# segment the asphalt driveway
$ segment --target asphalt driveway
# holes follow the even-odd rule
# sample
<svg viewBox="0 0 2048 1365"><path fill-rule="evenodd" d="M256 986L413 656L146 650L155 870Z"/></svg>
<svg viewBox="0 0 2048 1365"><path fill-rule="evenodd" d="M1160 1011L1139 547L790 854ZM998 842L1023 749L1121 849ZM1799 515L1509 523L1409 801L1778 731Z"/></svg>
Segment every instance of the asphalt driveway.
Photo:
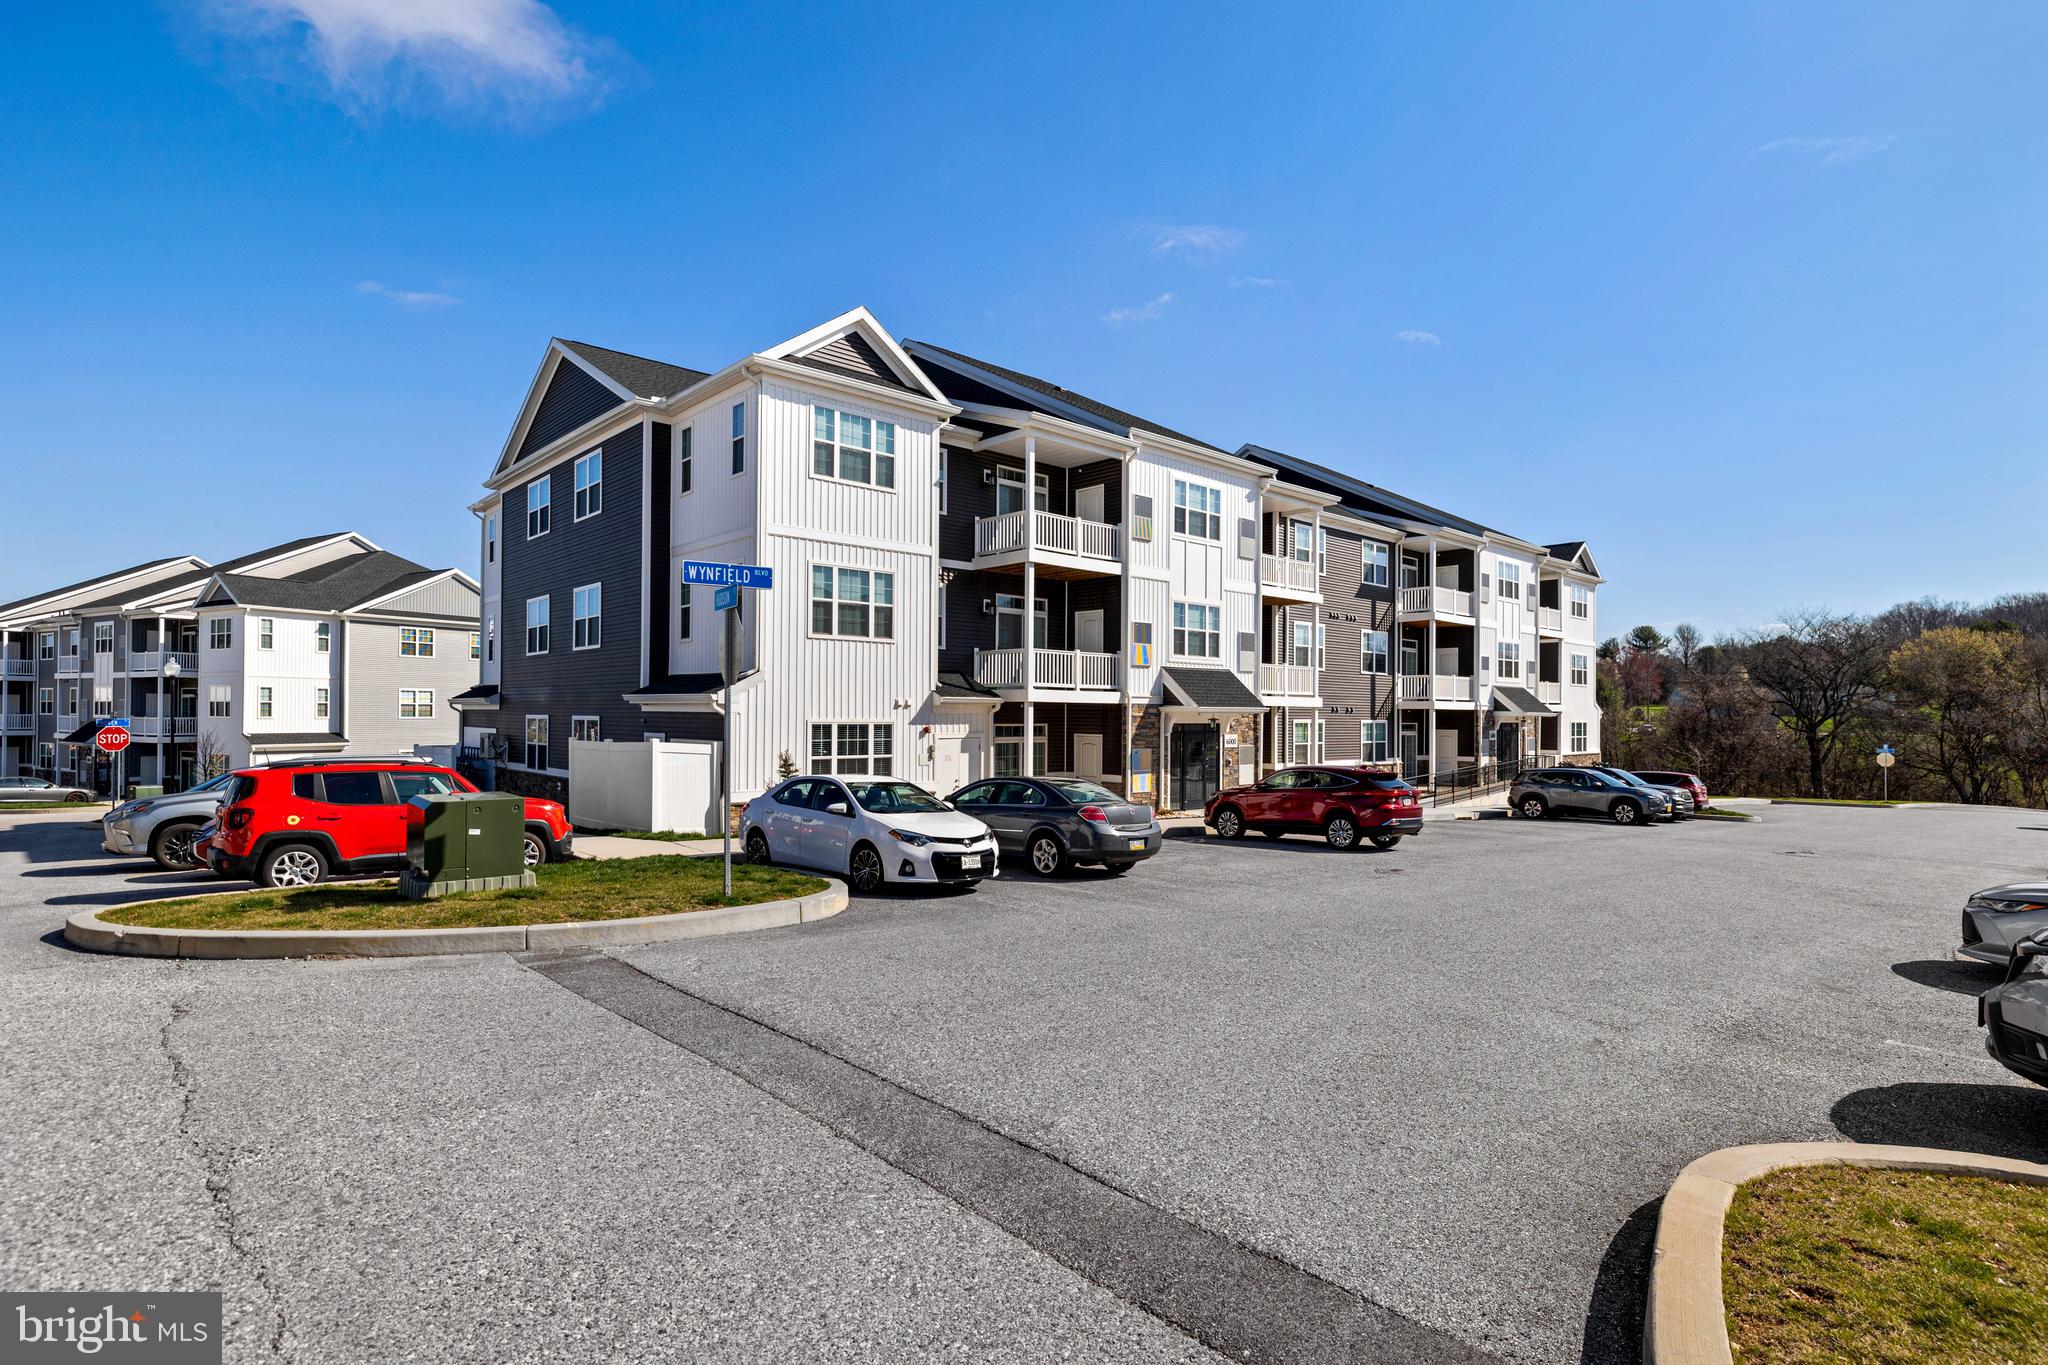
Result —
<svg viewBox="0 0 2048 1365"><path fill-rule="evenodd" d="M1587 822L1437 824L1391 853L1334 854L1308 842L1182 840L1120 881L1087 871L1050 883L1013 870L969 896L879 896L811 927L613 953L651 978L638 1016L550 967L497 957L400 962L176 964L95 958L44 940L67 898L138 895L134 871L90 872L44 835L0 828L0 1100L14 1168L0 1219L0 1278L19 1287L226 1287L238 1319L230 1358L473 1360L481 1338L533 1359L1215 1360L1112 1274L1076 1272L1057 1213L989 1211L934 1148L893 1148L825 1105L845 1083L941 1108L1186 1230L1250 1250L1451 1346L1516 1361L1632 1360L1654 1199L1700 1151L1746 1141L1846 1137L2048 1157L2048 1091L2016 1083L1982 1053L1971 996L1990 976L1947 961L1968 891L2044 870L2048 817L2021 811L1772 809L1764 823L1625 830ZM720 1006L809 1052L806 1074L662 1023L665 993L680 1010Z"/></svg>

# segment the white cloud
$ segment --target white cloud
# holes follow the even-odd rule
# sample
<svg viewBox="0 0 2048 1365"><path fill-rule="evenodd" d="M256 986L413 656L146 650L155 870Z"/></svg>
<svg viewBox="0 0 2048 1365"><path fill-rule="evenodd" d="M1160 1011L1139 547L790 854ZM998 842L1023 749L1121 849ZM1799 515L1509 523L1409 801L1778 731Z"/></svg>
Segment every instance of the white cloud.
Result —
<svg viewBox="0 0 2048 1365"><path fill-rule="evenodd" d="M1241 246L1246 240L1246 234L1241 231L1215 225L1183 225L1159 227L1150 230L1152 252L1164 255L1174 255L1191 258L1216 256Z"/></svg>
<svg viewBox="0 0 2048 1365"><path fill-rule="evenodd" d="M1441 345L1441 338L1436 334L1422 330L1409 329L1400 331L1395 334L1395 339L1415 348L1433 348Z"/></svg>
<svg viewBox="0 0 2048 1365"><path fill-rule="evenodd" d="M542 0L198 0L201 19L270 74L286 79L309 73L335 101L354 113L420 105L523 121L597 98L604 85L593 68L606 48L572 31Z"/></svg>
<svg viewBox="0 0 2048 1365"><path fill-rule="evenodd" d="M434 310L458 304L461 300L449 294L437 292L398 290L376 281L363 281L356 286L356 291L360 294L380 296L401 307L416 311Z"/></svg>
<svg viewBox="0 0 2048 1365"><path fill-rule="evenodd" d="M1175 296L1167 291L1139 306L1114 308L1102 315L1105 322L1113 326L1120 326L1131 323L1154 320L1161 316Z"/></svg>
<svg viewBox="0 0 2048 1365"><path fill-rule="evenodd" d="M1824 165L1849 165L1888 150L1897 139L1891 135L1879 136L1807 136L1780 138L1759 146L1752 152L1752 156L1781 152L1800 153L1818 157Z"/></svg>
<svg viewBox="0 0 2048 1365"><path fill-rule="evenodd" d="M1265 289L1283 286L1287 281L1274 277L1250 276L1232 277L1229 283L1231 288L1251 287Z"/></svg>

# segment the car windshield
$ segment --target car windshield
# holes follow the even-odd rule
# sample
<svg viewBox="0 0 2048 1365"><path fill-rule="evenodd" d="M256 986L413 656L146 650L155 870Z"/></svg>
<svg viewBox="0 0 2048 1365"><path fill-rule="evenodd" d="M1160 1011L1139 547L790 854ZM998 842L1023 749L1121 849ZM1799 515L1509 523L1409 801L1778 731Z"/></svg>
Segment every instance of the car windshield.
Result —
<svg viewBox="0 0 2048 1365"><path fill-rule="evenodd" d="M849 786L857 803L865 810L877 813L924 813L943 812L949 808L944 803L920 787L907 782L850 782Z"/></svg>
<svg viewBox="0 0 2048 1365"><path fill-rule="evenodd" d="M1094 783L1078 780L1058 780L1047 783L1070 801L1081 804L1107 802L1118 802L1122 799L1104 787Z"/></svg>
<svg viewBox="0 0 2048 1365"><path fill-rule="evenodd" d="M224 791L232 781L234 776L232 773L223 773L187 790L195 792L209 792Z"/></svg>

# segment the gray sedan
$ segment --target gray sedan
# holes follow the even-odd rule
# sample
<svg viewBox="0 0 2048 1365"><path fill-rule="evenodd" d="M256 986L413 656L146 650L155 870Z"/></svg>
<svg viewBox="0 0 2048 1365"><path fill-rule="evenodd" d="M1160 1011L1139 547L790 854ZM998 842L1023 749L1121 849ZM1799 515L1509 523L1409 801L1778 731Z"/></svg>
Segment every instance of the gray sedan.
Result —
<svg viewBox="0 0 2048 1365"><path fill-rule="evenodd" d="M1970 897L1962 914L1962 943L1955 955L1959 959L2004 967L2009 960L2015 944L2028 936L2048 929L2048 881L2005 885L1980 891Z"/></svg>
<svg viewBox="0 0 2048 1365"><path fill-rule="evenodd" d="M85 803L95 799L95 794L86 788L60 786L46 779L24 776L0 777L0 803L31 803L46 802Z"/></svg>
<svg viewBox="0 0 2048 1365"><path fill-rule="evenodd" d="M1063 873L1075 864L1098 864L1114 874L1122 874L1138 862L1159 852L1163 833L1150 807L1129 802L1095 782L1068 778L1025 778L1011 777L971 783L950 797L950 804L990 826L1001 852L1025 855L1033 870L1046 877Z"/></svg>

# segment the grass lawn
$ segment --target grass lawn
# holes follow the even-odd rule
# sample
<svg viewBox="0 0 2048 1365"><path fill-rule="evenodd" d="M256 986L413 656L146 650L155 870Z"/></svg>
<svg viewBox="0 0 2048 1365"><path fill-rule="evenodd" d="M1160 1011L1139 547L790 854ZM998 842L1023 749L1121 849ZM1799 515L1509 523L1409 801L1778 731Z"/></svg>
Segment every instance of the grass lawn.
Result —
<svg viewBox="0 0 2048 1365"><path fill-rule="evenodd" d="M660 857L605 861L579 860L537 868L537 887L460 893L430 901L401 899L393 882L343 883L292 891L266 891L129 905L99 912L106 922L160 928L282 930L429 928L497 926L604 920L676 913L797 897L824 889L821 879L778 868L735 865L733 898L723 897L721 863L713 859Z"/></svg>
<svg viewBox="0 0 2048 1365"><path fill-rule="evenodd" d="M1725 1223L1723 1282L1730 1339L1737 1360L1789 1365L1956 1365L2048 1360L2048 1189L1969 1176L1817 1165L1775 1172L1738 1188Z"/></svg>
<svg viewBox="0 0 2048 1365"><path fill-rule="evenodd" d="M1772 804L1870 807L1894 807L1910 803L1898 801L1888 801L1871 799L1807 798L1771 798Z"/></svg>
<svg viewBox="0 0 2048 1365"><path fill-rule="evenodd" d="M655 841L669 841L674 842L699 840L710 836L695 832L659 831L639 831L619 830L617 831L591 831L603 836Z"/></svg>
<svg viewBox="0 0 2048 1365"><path fill-rule="evenodd" d="M1704 816L1717 817L1725 817L1746 820L1753 820L1758 818L1750 813L1738 811L1727 808L1710 805L1697 810L1696 814Z"/></svg>
<svg viewBox="0 0 2048 1365"><path fill-rule="evenodd" d="M17 811L73 810L84 811L97 806L105 806L110 804L102 799L82 802L53 801L49 802L10 802L0 803L0 814Z"/></svg>

